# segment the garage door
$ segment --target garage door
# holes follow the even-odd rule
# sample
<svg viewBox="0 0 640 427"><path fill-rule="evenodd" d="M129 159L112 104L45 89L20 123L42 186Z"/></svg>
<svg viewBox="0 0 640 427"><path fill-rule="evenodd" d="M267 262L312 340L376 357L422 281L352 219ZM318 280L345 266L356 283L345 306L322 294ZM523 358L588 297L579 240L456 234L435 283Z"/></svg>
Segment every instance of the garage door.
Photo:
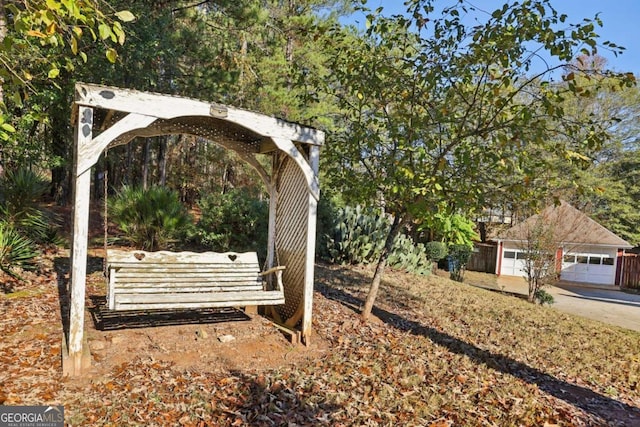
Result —
<svg viewBox="0 0 640 427"><path fill-rule="evenodd" d="M500 274L510 276L519 276L526 277L526 273L524 269L525 264L524 263L525 256L524 252L512 249L505 249L503 252L503 257L501 265Z"/></svg>
<svg viewBox="0 0 640 427"><path fill-rule="evenodd" d="M563 258L561 278L563 280L587 283L613 285L615 281L615 258L610 254L584 253L574 253L568 252Z"/></svg>

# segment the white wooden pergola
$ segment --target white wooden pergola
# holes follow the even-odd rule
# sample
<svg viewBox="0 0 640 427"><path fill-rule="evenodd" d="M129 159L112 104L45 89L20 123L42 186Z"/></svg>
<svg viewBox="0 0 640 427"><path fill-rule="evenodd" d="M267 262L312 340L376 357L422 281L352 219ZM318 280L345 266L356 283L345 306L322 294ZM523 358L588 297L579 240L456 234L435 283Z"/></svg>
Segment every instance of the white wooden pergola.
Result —
<svg viewBox="0 0 640 427"><path fill-rule="evenodd" d="M319 198L319 183L318 178L319 150L324 141L324 132L260 114L219 104L179 97L90 84L78 83L75 87L75 99L72 112L72 123L75 128L73 215L71 259L70 324L63 337L63 371L65 375L80 375L90 363L90 354L84 334L85 294L86 281L91 170L106 148L128 143L135 138L174 134L189 134L204 138L235 152L258 172L270 195L267 267L273 267L276 262L287 267L284 276L285 306L271 307L269 314L287 327L299 329L303 343L309 344L311 333L317 203ZM272 160L271 171L265 169L257 159L258 154L270 156Z"/></svg>

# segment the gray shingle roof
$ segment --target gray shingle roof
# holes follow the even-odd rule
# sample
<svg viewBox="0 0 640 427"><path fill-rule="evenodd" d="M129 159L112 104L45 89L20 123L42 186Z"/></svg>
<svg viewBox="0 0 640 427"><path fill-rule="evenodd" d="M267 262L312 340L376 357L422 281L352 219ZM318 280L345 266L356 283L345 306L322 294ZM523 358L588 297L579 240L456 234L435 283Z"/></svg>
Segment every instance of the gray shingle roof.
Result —
<svg viewBox="0 0 640 427"><path fill-rule="evenodd" d="M632 248L630 244L566 202L562 201L560 205L549 206L539 213L530 217L523 222L503 232L498 236L498 240L511 241L523 241L527 239L528 231L541 219L546 224L554 225L555 239L560 243L573 243L603 245L619 248Z"/></svg>

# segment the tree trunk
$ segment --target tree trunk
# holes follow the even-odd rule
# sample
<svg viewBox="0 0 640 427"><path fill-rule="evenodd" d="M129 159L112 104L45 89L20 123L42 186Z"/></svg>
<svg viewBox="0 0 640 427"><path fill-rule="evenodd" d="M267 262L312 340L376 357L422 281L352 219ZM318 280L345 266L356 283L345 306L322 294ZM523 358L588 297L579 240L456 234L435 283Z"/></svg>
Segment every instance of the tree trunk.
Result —
<svg viewBox="0 0 640 427"><path fill-rule="evenodd" d="M7 30L6 25L5 8L5 4L4 0L0 0L0 43L2 43L6 35ZM4 160L2 146L0 146L0 177L4 176ZM0 104L4 104L3 92L3 88L4 80L0 78Z"/></svg>
<svg viewBox="0 0 640 427"><path fill-rule="evenodd" d="M151 159L151 140L146 137L144 145L144 160L142 174L142 186L144 190L148 190L149 176L150 167Z"/></svg>
<svg viewBox="0 0 640 427"><path fill-rule="evenodd" d="M158 159L159 169L159 185L164 187L166 183L167 171L167 136L165 135L159 137Z"/></svg>
<svg viewBox="0 0 640 427"><path fill-rule="evenodd" d="M392 225L386 238L384 247L378 261L372 282L361 315L364 321L368 320L372 311L374 303L376 298L387 261L392 249L395 238L399 233L405 221L404 214L399 214L394 217Z"/></svg>

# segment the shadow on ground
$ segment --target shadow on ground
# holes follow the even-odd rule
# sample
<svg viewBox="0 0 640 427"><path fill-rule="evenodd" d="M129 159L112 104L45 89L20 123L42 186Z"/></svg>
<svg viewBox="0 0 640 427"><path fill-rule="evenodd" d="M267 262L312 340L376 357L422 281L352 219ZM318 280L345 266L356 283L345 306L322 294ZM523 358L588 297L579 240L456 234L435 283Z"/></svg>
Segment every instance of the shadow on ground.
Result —
<svg viewBox="0 0 640 427"><path fill-rule="evenodd" d="M93 306L89 308L96 330L113 330L169 326L189 324L210 324L237 321L249 321L252 319L242 311L234 308L179 310L175 309L169 310L137 310L119 311L109 310L106 306L106 298L102 296L90 296Z"/></svg>
<svg viewBox="0 0 640 427"><path fill-rule="evenodd" d="M497 371L511 375L530 384L535 384L539 389L552 396L568 403L606 421L617 422L626 422L622 425L636 426L640 424L640 408L616 400L587 388L564 381L531 366L506 356L488 351L416 321L408 319L399 315L375 306L372 313L386 323L400 330L417 336L424 337L454 353L466 356L478 363L483 364ZM334 300L357 312L363 307L364 301L344 290L332 287L330 283L321 283L318 289L326 298ZM368 279L361 275L358 281L362 280L366 283Z"/></svg>

